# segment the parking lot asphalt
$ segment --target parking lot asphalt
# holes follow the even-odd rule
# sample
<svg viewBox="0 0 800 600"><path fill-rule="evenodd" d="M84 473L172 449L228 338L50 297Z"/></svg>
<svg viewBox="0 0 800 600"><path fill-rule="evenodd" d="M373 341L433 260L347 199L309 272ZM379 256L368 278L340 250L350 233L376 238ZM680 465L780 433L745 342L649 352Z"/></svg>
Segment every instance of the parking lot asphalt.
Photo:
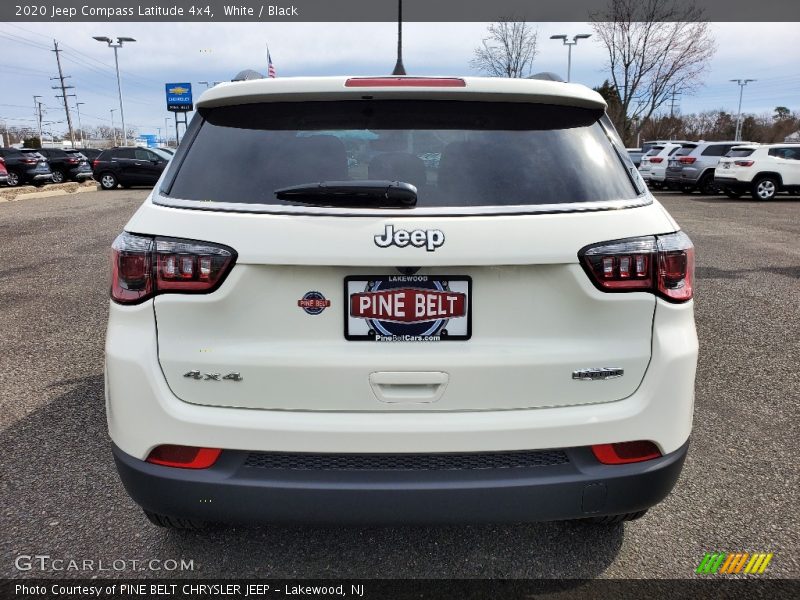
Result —
<svg viewBox="0 0 800 600"><path fill-rule="evenodd" d="M198 532L173 532L153 527L124 492L114 469L105 421L103 391L103 347L108 291L107 264L110 244L147 193L144 189L83 194L0 204L0 487L1 577L48 576L161 576L310 578L315 577L565 577L569 578L638 577L690 578L706 551L775 553L765 576L800 578L799 426L800 302L800 199L766 202L662 193L659 198L692 238L697 250L696 316L701 349L696 391L695 425L689 458L674 492L640 521L605 529L573 523L477 526L363 528L239 527ZM192 572L76 571L45 572L16 570L16 556L37 554L70 560L115 561L185 559L195 563Z"/></svg>

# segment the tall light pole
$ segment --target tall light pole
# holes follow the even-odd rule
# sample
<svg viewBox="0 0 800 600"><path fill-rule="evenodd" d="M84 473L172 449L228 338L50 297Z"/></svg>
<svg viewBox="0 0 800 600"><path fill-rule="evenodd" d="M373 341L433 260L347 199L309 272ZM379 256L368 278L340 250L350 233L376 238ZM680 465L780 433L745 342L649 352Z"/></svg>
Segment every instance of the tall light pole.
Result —
<svg viewBox="0 0 800 600"><path fill-rule="evenodd" d="M741 119L742 113L742 105L743 93L744 87L750 82L754 82L758 80L752 79L732 79L731 82L737 83L740 87L740 93L735 135L734 141L741 141L742 127Z"/></svg>
<svg viewBox="0 0 800 600"><path fill-rule="evenodd" d="M110 109L111 119L111 123L112 131L114 146L117 146L116 129L115 131L114 120L114 113L116 109Z"/></svg>
<svg viewBox="0 0 800 600"><path fill-rule="evenodd" d="M123 146L127 146L127 133L125 124L124 111L118 60L118 49L123 46L124 42L135 42L136 40L130 37L117 37L115 44L111 38L103 36L94 36L94 39L100 42L105 42L110 47L114 49L115 64L118 88L120 115L121 113L122 128Z"/></svg>
<svg viewBox="0 0 800 600"><path fill-rule="evenodd" d="M77 102L76 98L76 108L78 120L78 124L80 131L81 143L81 147L84 148L85 146L84 133L82 127L81 119L80 114L80 105L84 105L84 102Z"/></svg>
<svg viewBox="0 0 800 600"><path fill-rule="evenodd" d="M567 82L571 82L571 57L572 47L577 45L579 39L586 39L592 36L589 34L578 34L574 36L570 42L567 35L561 34L563 35L554 35L549 39L558 39L562 40L563 44L568 47L568 61Z"/></svg>
<svg viewBox="0 0 800 600"><path fill-rule="evenodd" d="M165 120L165 132L164 136L165 140L165 146L169 146L169 132L168 117L165 117L164 122Z"/></svg>

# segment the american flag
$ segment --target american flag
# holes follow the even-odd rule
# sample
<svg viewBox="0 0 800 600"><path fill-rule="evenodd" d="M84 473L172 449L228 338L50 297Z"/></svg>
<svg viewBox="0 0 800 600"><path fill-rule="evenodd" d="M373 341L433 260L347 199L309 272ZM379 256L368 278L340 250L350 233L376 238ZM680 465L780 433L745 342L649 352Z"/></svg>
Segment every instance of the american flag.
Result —
<svg viewBox="0 0 800 600"><path fill-rule="evenodd" d="M269 78L276 78L276 71L272 61L270 53L268 48L267 47L268 61L268 72L267 74Z"/></svg>

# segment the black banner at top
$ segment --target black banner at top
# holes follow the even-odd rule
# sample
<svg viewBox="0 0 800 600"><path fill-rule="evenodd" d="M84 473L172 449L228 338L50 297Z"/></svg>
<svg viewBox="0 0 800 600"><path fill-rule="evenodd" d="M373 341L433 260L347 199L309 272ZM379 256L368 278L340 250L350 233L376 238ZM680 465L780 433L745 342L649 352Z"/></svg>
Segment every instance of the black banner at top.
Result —
<svg viewBox="0 0 800 600"><path fill-rule="evenodd" d="M126 22L143 21L184 22L387 22L397 20L398 0L274 0L270 2L262 0L1 0L0 5L0 22ZM645 14L652 0L553 0L403 0L403 20L411 22L488 22L506 18L536 22L587 22L594 15L612 15L611 7L617 2L635 6L642 14L641 20L654 21L685 20L685 10L700 10L705 21L717 22L800 22L800 0L658 0L654 14Z"/></svg>

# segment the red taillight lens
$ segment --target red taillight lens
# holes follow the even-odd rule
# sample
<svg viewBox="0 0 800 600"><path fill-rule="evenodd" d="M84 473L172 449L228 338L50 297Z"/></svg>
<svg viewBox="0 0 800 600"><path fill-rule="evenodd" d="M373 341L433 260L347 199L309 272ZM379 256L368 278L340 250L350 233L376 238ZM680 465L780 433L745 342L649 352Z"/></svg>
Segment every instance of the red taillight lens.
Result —
<svg viewBox="0 0 800 600"><path fill-rule="evenodd" d="M597 244L583 249L579 254L579 259L596 287L607 292L643 291L655 293L671 301L682 302L691 299L693 294L694 260L694 249L688 236L683 231L667 235L647 236Z"/></svg>
<svg viewBox="0 0 800 600"><path fill-rule="evenodd" d="M153 449L147 457L146 462L159 465L172 467L192 469L204 469L210 467L216 462L220 455L222 450L213 448L203 448L175 445L162 445Z"/></svg>
<svg viewBox="0 0 800 600"><path fill-rule="evenodd" d="M755 161L751 160L738 160L734 161L735 165L743 167L749 167L753 165Z"/></svg>
<svg viewBox="0 0 800 600"><path fill-rule="evenodd" d="M457 78L413 77L361 77L359 78L350 78L346 80L345 87L466 87L466 83L463 79Z"/></svg>
<svg viewBox="0 0 800 600"><path fill-rule="evenodd" d="M678 161L682 164L692 164L696 161L696 157L689 157L683 156L685 157L679 157Z"/></svg>
<svg viewBox="0 0 800 600"><path fill-rule="evenodd" d="M603 464L614 465L641 462L661 457L662 455L658 448L653 442L647 441L632 441L628 442L596 445L591 446L592 451L596 459Z"/></svg>
<svg viewBox="0 0 800 600"><path fill-rule="evenodd" d="M92 167L96 169L100 161L96 159L92 161Z"/></svg>
<svg viewBox="0 0 800 600"><path fill-rule="evenodd" d="M159 293L209 293L220 285L234 263L236 256L234 250L221 245L185 240L162 238L152 238L126 233L119 235L112 246L112 279L111 298L120 304L135 304Z"/></svg>
<svg viewBox="0 0 800 600"><path fill-rule="evenodd" d="M34 158L24 158L20 161L26 164L36 164L38 161L38 159Z"/></svg>
<svg viewBox="0 0 800 600"><path fill-rule="evenodd" d="M77 164L79 163L79 159L75 158L67 158L66 161L69 164Z"/></svg>
<svg viewBox="0 0 800 600"><path fill-rule="evenodd" d="M658 164L659 163L663 162L663 158L659 157L651 157L653 158L649 158L649 162Z"/></svg>

